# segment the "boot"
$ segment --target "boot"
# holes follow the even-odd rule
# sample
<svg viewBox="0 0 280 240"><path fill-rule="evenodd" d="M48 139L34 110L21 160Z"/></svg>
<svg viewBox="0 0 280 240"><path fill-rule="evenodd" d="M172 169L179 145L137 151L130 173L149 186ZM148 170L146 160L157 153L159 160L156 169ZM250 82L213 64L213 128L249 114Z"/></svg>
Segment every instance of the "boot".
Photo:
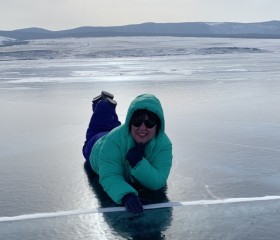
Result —
<svg viewBox="0 0 280 240"><path fill-rule="evenodd" d="M102 99L106 100L107 99L113 100L114 96L114 95L106 91L102 91L101 94L101 95L94 97L92 101L92 109L94 113L95 108L97 103Z"/></svg>

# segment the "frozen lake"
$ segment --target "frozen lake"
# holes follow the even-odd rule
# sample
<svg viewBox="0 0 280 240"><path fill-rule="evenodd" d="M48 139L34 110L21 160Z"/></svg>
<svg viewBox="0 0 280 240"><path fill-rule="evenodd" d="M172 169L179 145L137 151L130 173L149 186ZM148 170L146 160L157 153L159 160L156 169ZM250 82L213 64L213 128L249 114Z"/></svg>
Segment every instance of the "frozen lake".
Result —
<svg viewBox="0 0 280 240"><path fill-rule="evenodd" d="M26 45L0 47L0 193L0 240L79 239L253 239L278 239L280 232L280 199L260 200L265 196L280 196L280 116L279 112L280 94L280 40L153 37L129 38L110 38L65 39L55 40L35 40ZM166 191L159 193L145 193L155 202L185 202L204 200L209 203L213 200L247 198L247 202L196 205L146 210L144 216L134 216L127 212L95 213L5 222L3 217L29 214L87 210L115 206L100 189L96 179L87 171L81 151L88 122L91 115L91 99L102 91L106 90L113 93L118 104L117 109L120 119L124 121L127 109L132 99L142 93L154 93L161 101L165 112L166 131L173 143L173 165Z"/></svg>

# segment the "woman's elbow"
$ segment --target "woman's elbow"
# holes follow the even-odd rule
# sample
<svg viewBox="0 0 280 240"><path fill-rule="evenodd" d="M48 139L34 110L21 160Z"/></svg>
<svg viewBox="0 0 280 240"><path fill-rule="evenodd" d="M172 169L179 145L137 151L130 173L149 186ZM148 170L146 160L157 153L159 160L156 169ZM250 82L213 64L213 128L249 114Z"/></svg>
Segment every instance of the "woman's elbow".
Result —
<svg viewBox="0 0 280 240"><path fill-rule="evenodd" d="M155 181L149 184L149 186L147 186L148 189L154 191L158 190L166 186L166 180L163 180L163 179L159 181Z"/></svg>

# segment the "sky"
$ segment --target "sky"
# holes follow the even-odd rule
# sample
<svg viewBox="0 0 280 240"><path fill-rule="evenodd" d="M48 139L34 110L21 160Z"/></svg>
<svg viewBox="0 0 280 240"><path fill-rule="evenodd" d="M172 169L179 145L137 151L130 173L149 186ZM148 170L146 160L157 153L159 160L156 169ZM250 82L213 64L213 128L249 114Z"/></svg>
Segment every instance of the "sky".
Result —
<svg viewBox="0 0 280 240"><path fill-rule="evenodd" d="M280 0L0 0L0 30L12 30L31 27L37 27L52 30L59 30L70 29L82 26L118 26L151 22L163 23L172 22L260 22L274 20L280 20Z"/></svg>

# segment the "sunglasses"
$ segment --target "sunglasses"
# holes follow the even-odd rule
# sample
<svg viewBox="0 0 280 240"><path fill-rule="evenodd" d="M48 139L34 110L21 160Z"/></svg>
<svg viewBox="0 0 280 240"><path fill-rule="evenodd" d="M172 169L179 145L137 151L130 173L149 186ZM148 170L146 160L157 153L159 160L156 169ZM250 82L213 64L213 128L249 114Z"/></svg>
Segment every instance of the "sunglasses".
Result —
<svg viewBox="0 0 280 240"><path fill-rule="evenodd" d="M143 122L144 124L147 128L153 128L156 124L156 120L151 119L143 120L143 118L133 118L131 121L132 125L136 127L140 127L142 124Z"/></svg>

